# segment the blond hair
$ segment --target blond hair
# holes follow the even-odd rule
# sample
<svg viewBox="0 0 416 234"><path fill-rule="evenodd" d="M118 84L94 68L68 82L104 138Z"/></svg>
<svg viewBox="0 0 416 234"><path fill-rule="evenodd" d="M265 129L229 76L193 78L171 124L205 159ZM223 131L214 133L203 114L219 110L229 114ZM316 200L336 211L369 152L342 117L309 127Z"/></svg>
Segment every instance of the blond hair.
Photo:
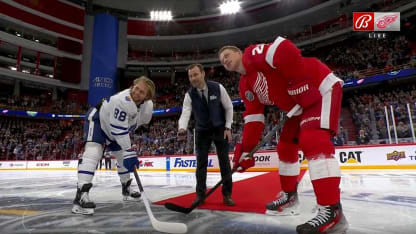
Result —
<svg viewBox="0 0 416 234"><path fill-rule="evenodd" d="M218 56L220 56L222 52L228 49L229 49L235 52L242 52L238 47L229 45L225 45L227 46L224 46L221 48L220 49L218 52Z"/></svg>
<svg viewBox="0 0 416 234"><path fill-rule="evenodd" d="M140 76L142 77L137 78L133 81L133 85L134 87L137 83L142 82L148 87L149 91L146 96L146 100L152 100L155 95L155 86L153 81L148 78L144 76Z"/></svg>

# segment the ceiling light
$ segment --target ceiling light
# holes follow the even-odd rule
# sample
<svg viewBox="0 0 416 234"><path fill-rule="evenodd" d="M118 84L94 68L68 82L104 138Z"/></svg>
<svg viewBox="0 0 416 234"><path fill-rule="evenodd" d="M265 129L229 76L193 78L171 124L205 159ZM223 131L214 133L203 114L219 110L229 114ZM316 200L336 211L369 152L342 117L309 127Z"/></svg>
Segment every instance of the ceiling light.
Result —
<svg viewBox="0 0 416 234"><path fill-rule="evenodd" d="M234 14L238 12L241 8L240 4L242 4L237 0L230 0L232 1L223 2L220 6L221 14Z"/></svg>
<svg viewBox="0 0 416 234"><path fill-rule="evenodd" d="M158 21L168 21L172 20L172 12L170 11L152 11L151 10L150 15L151 20Z"/></svg>

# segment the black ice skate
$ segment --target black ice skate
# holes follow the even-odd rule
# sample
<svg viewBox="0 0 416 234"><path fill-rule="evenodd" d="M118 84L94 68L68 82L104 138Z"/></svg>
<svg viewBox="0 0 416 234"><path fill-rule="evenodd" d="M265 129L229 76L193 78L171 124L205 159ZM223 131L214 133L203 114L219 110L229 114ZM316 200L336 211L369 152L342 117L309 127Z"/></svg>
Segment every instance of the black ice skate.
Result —
<svg viewBox="0 0 416 234"><path fill-rule="evenodd" d="M130 187L132 180L133 179L129 179L126 183L122 183L122 190L123 200L126 201L137 201L141 199L141 195L140 193L136 191L132 191Z"/></svg>
<svg viewBox="0 0 416 234"><path fill-rule="evenodd" d="M92 202L89 198L89 191L92 187L92 183L87 183L89 184L84 184L81 189L77 187L77 191L76 196L73 202L72 214L73 213L77 214L92 215L94 212L94 210L96 206L94 202Z"/></svg>
<svg viewBox="0 0 416 234"><path fill-rule="evenodd" d="M317 234L321 233L334 234L345 234L349 226L347 221L344 215L343 216L342 208L340 203L330 206L318 206L318 212L316 216L302 225L297 226L296 230L298 234Z"/></svg>
<svg viewBox="0 0 416 234"><path fill-rule="evenodd" d="M266 205L266 214L269 215L277 215L281 216L294 215L299 215L299 204L297 192L290 192L288 193L281 191L277 199L267 204Z"/></svg>

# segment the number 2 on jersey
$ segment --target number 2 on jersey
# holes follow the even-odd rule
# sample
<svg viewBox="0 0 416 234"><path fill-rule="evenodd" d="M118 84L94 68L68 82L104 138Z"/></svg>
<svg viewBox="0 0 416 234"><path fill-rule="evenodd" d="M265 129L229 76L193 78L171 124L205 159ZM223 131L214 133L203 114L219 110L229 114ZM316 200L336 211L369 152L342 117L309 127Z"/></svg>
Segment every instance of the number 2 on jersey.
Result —
<svg viewBox="0 0 416 234"><path fill-rule="evenodd" d="M254 48L252 50L252 55L255 56L257 54L261 54L263 53L264 45L265 44L259 44Z"/></svg>

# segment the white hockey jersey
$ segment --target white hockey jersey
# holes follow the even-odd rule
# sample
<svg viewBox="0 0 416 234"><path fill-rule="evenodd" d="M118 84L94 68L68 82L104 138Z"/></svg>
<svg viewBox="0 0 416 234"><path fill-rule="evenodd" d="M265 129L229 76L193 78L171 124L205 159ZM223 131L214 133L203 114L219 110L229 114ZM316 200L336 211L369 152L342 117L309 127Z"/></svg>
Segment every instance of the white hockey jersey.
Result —
<svg viewBox="0 0 416 234"><path fill-rule="evenodd" d="M132 99L130 95L130 89L126 89L110 97L108 101L104 101L100 109L99 115L101 127L104 132L110 140L117 142L123 150L131 148L131 144L129 132L136 130L140 126L149 123L151 119L153 110L153 102L150 100L144 102L138 107Z"/></svg>

